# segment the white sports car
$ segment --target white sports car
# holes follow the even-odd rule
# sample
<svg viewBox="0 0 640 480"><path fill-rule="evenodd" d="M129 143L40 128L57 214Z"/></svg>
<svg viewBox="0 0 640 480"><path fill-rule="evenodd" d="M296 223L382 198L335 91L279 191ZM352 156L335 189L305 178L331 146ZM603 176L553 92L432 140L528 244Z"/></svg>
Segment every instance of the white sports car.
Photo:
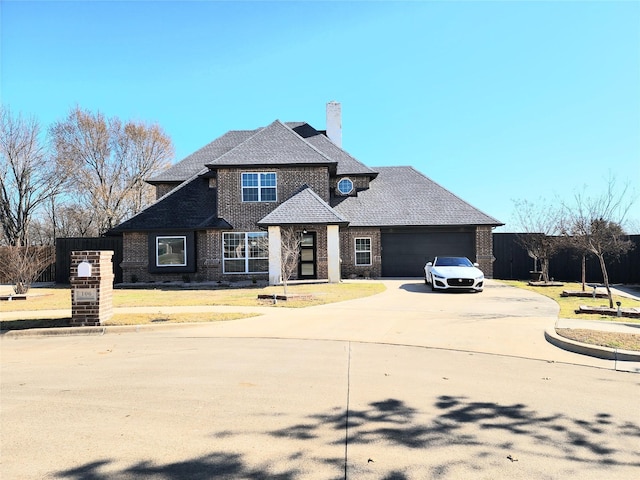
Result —
<svg viewBox="0 0 640 480"><path fill-rule="evenodd" d="M468 290L478 292L483 291L484 276L477 263L472 263L467 257L436 257L433 262L429 262L424 266L425 274L425 284L430 284L432 290L440 289L443 290Z"/></svg>

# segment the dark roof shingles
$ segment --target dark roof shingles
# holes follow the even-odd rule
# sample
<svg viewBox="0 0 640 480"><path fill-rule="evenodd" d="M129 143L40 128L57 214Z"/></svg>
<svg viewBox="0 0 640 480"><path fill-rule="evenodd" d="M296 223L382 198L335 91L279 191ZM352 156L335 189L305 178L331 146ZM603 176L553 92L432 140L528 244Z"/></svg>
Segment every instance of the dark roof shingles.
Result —
<svg viewBox="0 0 640 480"><path fill-rule="evenodd" d="M223 166L245 166L254 165L258 166L273 165L314 164L335 165L337 161L328 157L307 142L290 128L277 120L268 126L255 132L251 137L219 157L206 164L213 168Z"/></svg>
<svg viewBox="0 0 640 480"><path fill-rule="evenodd" d="M334 209L350 222L350 226L438 226L461 225L503 225L498 220L482 212L411 167L378 167L378 178L371 182L369 189L360 192L354 197L349 197L336 203Z"/></svg>
<svg viewBox="0 0 640 480"><path fill-rule="evenodd" d="M195 176L133 217L114 228L109 232L116 233L124 231L133 231L197 229L214 228L230 228L229 224L211 213L216 211L216 189L210 188L207 179Z"/></svg>
<svg viewBox="0 0 640 480"><path fill-rule="evenodd" d="M180 182L184 181L205 169L205 165L224 154L255 134L256 130L241 130L239 131L230 131L193 153L163 172L147 180L149 183Z"/></svg>

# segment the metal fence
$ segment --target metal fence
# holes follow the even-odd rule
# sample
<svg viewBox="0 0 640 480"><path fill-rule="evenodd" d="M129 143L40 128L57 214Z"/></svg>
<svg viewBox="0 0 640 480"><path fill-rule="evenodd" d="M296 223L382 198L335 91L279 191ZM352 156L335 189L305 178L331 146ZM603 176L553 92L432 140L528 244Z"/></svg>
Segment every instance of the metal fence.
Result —
<svg viewBox="0 0 640 480"><path fill-rule="evenodd" d="M493 266L494 279L530 279L530 273L534 268L534 262L523 247L519 244L516 233L494 233L493 238L493 254L496 259ZM640 235L633 235L629 238L634 244L634 248L625 255L618 258L605 258L610 283L640 284ZM562 249L551 258L549 266L549 276L559 281L581 281L581 256L576 251L569 249ZM603 277L598 259L591 255L586 257L586 278L588 282L599 283L603 281Z"/></svg>

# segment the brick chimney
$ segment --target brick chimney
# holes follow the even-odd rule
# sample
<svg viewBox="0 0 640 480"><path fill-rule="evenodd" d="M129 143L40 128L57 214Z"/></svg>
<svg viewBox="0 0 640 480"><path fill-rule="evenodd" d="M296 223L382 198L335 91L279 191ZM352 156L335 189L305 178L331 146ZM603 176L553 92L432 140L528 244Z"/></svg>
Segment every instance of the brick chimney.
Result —
<svg viewBox="0 0 640 480"><path fill-rule="evenodd" d="M338 102L332 101L326 104L326 133L328 138L337 146L341 148L342 146L341 110L341 104Z"/></svg>

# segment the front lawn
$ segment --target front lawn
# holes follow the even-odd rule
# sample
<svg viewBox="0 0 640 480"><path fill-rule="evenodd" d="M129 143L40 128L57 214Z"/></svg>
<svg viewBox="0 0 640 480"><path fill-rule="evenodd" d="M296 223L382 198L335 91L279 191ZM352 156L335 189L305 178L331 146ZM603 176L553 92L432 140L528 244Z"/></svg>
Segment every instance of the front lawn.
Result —
<svg viewBox="0 0 640 480"><path fill-rule="evenodd" d="M385 287L382 282L350 281L334 284L325 283L288 285L287 293L295 298L295 295L305 295L305 298L283 301L279 301L274 305L272 300L259 300L257 295L283 294L283 286L232 288L198 287L192 283L186 288L159 285L155 288L125 289L113 289L113 307L176 306L204 306L213 305L246 306L304 307L344 301L373 295L384 291ZM48 288L30 288L26 300L14 301L3 301L0 307L3 311L17 311L67 309L71 308L71 290L69 286Z"/></svg>

